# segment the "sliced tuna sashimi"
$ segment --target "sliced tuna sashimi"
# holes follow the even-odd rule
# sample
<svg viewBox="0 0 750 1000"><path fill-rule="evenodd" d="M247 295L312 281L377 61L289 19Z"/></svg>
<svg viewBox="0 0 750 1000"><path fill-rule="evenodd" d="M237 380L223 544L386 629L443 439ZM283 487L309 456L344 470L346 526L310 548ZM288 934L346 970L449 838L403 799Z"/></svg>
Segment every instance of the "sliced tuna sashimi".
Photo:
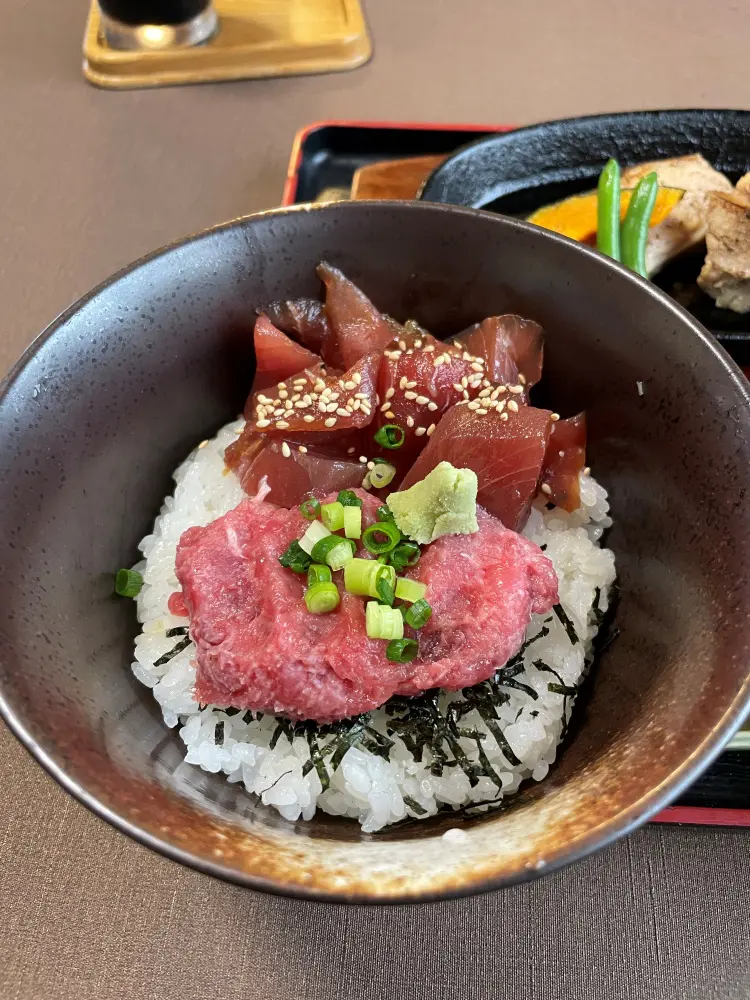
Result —
<svg viewBox="0 0 750 1000"><path fill-rule="evenodd" d="M496 382L511 384L520 380L529 388L539 381L542 375L544 330L537 323L513 314L506 314L488 318L459 334L453 341L485 361L489 378Z"/></svg>
<svg viewBox="0 0 750 1000"><path fill-rule="evenodd" d="M409 576L426 584L428 597L434 614L419 632L419 657L414 662L414 675L400 686L399 694L412 695L433 687L455 690L486 680L519 649L532 613L544 614L558 601L557 577L553 566L536 544L504 526L495 518L478 508L479 532L469 535L443 536L426 549L422 558Z"/></svg>
<svg viewBox="0 0 750 1000"><path fill-rule="evenodd" d="M444 413L460 400L474 398L481 392L489 393L496 387L486 378L484 362L461 347L439 341L410 320L402 329L401 335L385 351L379 377L378 394L382 402L376 413L372 429L374 434L383 424L396 423L405 431L404 444L397 450L375 452L393 463L400 474L395 483L406 473L428 441Z"/></svg>
<svg viewBox="0 0 750 1000"><path fill-rule="evenodd" d="M431 622L420 634L421 656L406 664L393 663L385 657L386 642L366 639L364 599L344 593L337 611L322 616L308 613L303 598L305 579L281 567L277 557L308 525L297 510L282 510L267 502L249 499L207 526L187 529L177 546L176 571L190 616L190 631L197 648L196 698L204 703L265 711L324 722L358 714L381 705L395 692L412 694L439 683L455 689L486 679L518 649L532 612L545 613L557 599L556 578L551 564L536 546L502 527L495 519L480 511L480 529L475 535L439 538L429 549L418 568L435 611ZM372 522L378 501L361 492L365 522ZM456 574L456 565L467 560L472 572Z"/></svg>
<svg viewBox="0 0 750 1000"><path fill-rule="evenodd" d="M526 522L532 501L537 492L552 421L552 412L517 404L513 395L507 393L494 400L489 399L487 407L472 408L478 400L470 404L459 403L446 413L427 445L404 479L401 489L406 489L422 479L441 461L448 461L457 468L471 468L478 477L478 503L503 522L506 527L519 532Z"/></svg>
<svg viewBox="0 0 750 1000"><path fill-rule="evenodd" d="M336 339L336 349L331 352L333 357L328 364L336 364L340 356L340 367L349 368L365 355L374 351L381 352L393 338L393 324L383 317L368 298L340 270L323 261L316 270L326 286L326 314Z"/></svg>
<svg viewBox="0 0 750 1000"><path fill-rule="evenodd" d="M246 425L242 435L226 449L225 460L228 467L239 477L243 490L251 496L256 494L264 476L269 487L268 501L278 506L293 507L309 497L361 486L364 468L358 461L356 455L350 458L329 449L317 447L302 442L310 439L300 437L297 441L285 441L259 434Z"/></svg>
<svg viewBox="0 0 750 1000"><path fill-rule="evenodd" d="M576 510L580 505L580 474L585 467L586 447L586 423L585 414L581 413L573 417L559 420L552 425L551 432L544 459L541 479L548 501L570 512Z"/></svg>
<svg viewBox="0 0 750 1000"><path fill-rule="evenodd" d="M262 310L279 329L292 336L306 347L326 360L324 347L333 336L327 318L323 304L316 300L303 298L295 300L278 301L271 303Z"/></svg>
<svg viewBox="0 0 750 1000"><path fill-rule="evenodd" d="M254 342L256 362L256 371L253 383L253 391L261 390L273 385L302 370L319 364L321 360L318 356L292 340L284 333L275 327L267 316L259 315L256 320L254 331Z"/></svg>
<svg viewBox="0 0 750 1000"><path fill-rule="evenodd" d="M302 370L263 391L253 393L247 402L245 414L252 429L265 433L286 436L299 432L325 432L337 436L346 431L367 426L372 420L377 404L376 384L381 358L379 354L372 353L363 357L344 374L327 374L320 368Z"/></svg>

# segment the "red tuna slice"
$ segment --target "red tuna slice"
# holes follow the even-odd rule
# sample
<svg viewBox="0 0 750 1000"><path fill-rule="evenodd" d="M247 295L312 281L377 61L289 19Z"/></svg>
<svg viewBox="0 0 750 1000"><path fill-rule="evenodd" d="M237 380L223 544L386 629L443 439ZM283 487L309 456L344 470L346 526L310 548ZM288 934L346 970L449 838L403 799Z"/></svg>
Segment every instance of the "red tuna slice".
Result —
<svg viewBox="0 0 750 1000"><path fill-rule="evenodd" d="M411 695L436 686L455 690L484 681L520 649L532 613L545 614L558 600L558 582L554 567L537 545L505 527L495 518L479 508L477 515L479 531L472 535L444 536L426 548L420 562L408 575L427 585L427 598L433 610L431 619L419 632L419 656L414 662L414 675L400 687L399 694ZM456 572L459 566L469 567L467 571Z"/></svg>
<svg viewBox="0 0 750 1000"><path fill-rule="evenodd" d="M551 433L544 459L542 475L542 490L547 496L548 501L569 512L576 510L580 505L580 485L579 476L585 466L586 450L586 415L582 413L573 417L559 420L552 425Z"/></svg>
<svg viewBox="0 0 750 1000"><path fill-rule="evenodd" d="M458 404L445 415L425 448L404 479L401 489L405 489L422 479L442 461L449 461L455 468L471 468L478 476L478 503L503 522L507 528L520 531L526 522L532 501L537 492L552 421L552 412L517 404L513 395L508 399L507 394L495 401L496 407L471 409L480 399L470 404Z"/></svg>
<svg viewBox="0 0 750 1000"><path fill-rule="evenodd" d="M293 337L310 350L325 358L324 345L332 336L323 304L316 300L303 298L295 300L276 301L263 308L259 313L265 313L276 327Z"/></svg>
<svg viewBox="0 0 750 1000"><path fill-rule="evenodd" d="M329 322L336 338L336 346L343 367L348 368L370 352L381 352L393 338L394 329L392 323L385 319L365 295L336 268L322 261L316 271L326 286L326 311ZM329 360L330 365L336 360Z"/></svg>
<svg viewBox="0 0 750 1000"><path fill-rule="evenodd" d="M225 450L225 463L239 477L243 490L250 496L256 495L264 476L270 489L268 496L269 502L282 507L294 507L309 497L361 486L364 472L356 457L344 457L324 448L317 448L295 442L286 442L253 432L247 424L242 435Z"/></svg>
<svg viewBox="0 0 750 1000"><path fill-rule="evenodd" d="M530 388L541 379L543 356L543 330L537 323L513 314L507 314L488 318L459 334L454 340L472 354L476 354L486 362L489 378L496 382L508 384L520 381Z"/></svg>
<svg viewBox="0 0 750 1000"><path fill-rule="evenodd" d="M473 398L480 392L490 393L495 387L485 376L484 362L458 346L441 342L415 324L408 322L401 336L386 349L380 370L378 392L381 403L376 414L372 429L374 435L383 424L396 423L405 431L404 444L398 449L376 452L392 461L402 475L406 473L428 441L444 413L460 400Z"/></svg>
<svg viewBox="0 0 750 1000"><path fill-rule="evenodd" d="M440 538L429 548L412 574L428 583L428 597L434 609L432 620L419 634L420 654L412 663L396 664L385 658L386 642L366 639L364 599L343 592L338 610L327 615L308 614L303 597L306 579L279 565L278 556L309 525L298 512L279 509L267 502L248 499L209 525L188 529L179 540L175 568L190 615L190 631L197 648L196 698L203 703L264 711L325 722L356 715L382 705L394 692L413 694L440 683L455 689L486 679L518 649L532 612L545 613L557 599L557 583L553 567L536 545L509 531L482 510L478 513L479 530L475 535ZM377 500L359 491L366 523L372 523ZM454 568L466 555L475 572L457 575Z"/></svg>
<svg viewBox="0 0 750 1000"><path fill-rule="evenodd" d="M269 503L249 499L205 527L189 528L182 536L177 549L176 571L191 618L190 631L198 649L195 695L200 702L283 714L292 717L328 721L355 715L382 704L411 673L411 664L392 663L385 656L386 643L366 638L364 599L343 592L340 607L326 616L309 614L304 601L305 578L281 567L277 558L294 539L301 537L309 523L297 511L278 508ZM373 519L377 501L360 491L368 521Z"/></svg>
<svg viewBox="0 0 750 1000"><path fill-rule="evenodd" d="M324 432L331 435L333 439L348 431L366 426L372 421L377 404L376 382L380 363L380 355L373 353L363 357L344 374L325 374L321 368L302 370L263 391L253 393L246 406L245 414L252 429L268 434L287 436L303 432Z"/></svg>
<svg viewBox="0 0 750 1000"><path fill-rule="evenodd" d="M296 343L280 330L264 314L256 318L254 333L254 342L256 361L256 371L253 383L253 391L265 389L304 369L320 364L320 358L304 347Z"/></svg>

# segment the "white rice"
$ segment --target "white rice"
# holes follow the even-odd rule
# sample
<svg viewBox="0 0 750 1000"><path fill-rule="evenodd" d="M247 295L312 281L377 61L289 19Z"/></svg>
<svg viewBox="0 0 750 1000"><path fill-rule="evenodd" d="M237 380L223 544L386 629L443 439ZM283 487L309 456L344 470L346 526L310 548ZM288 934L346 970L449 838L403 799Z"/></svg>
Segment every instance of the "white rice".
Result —
<svg viewBox="0 0 750 1000"><path fill-rule="evenodd" d="M522 655L523 670L512 679L532 689L536 696L518 687L501 687L508 699L497 708L498 725L516 763L510 762L476 709L461 717L459 727L473 736L460 736L458 745L469 762L481 763L479 745L492 771L492 778L481 775L473 786L464 766L432 767L435 759L428 746L418 762L394 732L387 736L393 743L386 759L354 741L334 771L324 749L336 736L319 739L330 784L324 791L317 769L310 765L310 747L305 735L280 735L278 718L268 715L231 714L215 706L200 707L191 695L195 676L193 643L158 667L154 664L180 640L166 635L167 630L185 626L186 620L169 614L167 600L179 586L174 572L176 545L183 531L192 525L205 525L236 506L244 497L236 476L226 473L223 458L224 449L241 432L242 420L227 425L213 440L202 443L175 472L175 494L167 498L150 534L141 541L143 587L136 603L142 630L135 642L134 677L152 689L168 727L177 727L186 747L185 761L211 772L224 772L229 782L239 782L290 820L311 819L317 809L356 819L368 833L408 817L423 818L440 810L473 806L484 810L513 792L527 779L541 781L547 774L567 725L575 697L548 690L550 683L574 688L581 682L615 574L613 553L599 545L602 533L610 524L606 491L588 475L581 478L582 507L573 514L535 507L524 533L545 548L558 573L560 602L581 640L574 644L556 615L535 616L528 627L527 640L547 629ZM383 707L370 714L371 729L386 737L391 718ZM460 693L441 692L437 704L443 716L450 704L465 701ZM441 751L449 762L456 759L449 746L442 742ZM217 744L217 723L224 725Z"/></svg>

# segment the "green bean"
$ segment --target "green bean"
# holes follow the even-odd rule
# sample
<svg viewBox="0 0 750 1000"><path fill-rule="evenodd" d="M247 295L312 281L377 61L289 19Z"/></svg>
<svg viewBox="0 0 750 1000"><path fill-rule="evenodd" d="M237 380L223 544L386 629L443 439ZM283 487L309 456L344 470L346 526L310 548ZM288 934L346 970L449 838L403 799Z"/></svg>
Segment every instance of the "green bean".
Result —
<svg viewBox="0 0 750 1000"><path fill-rule="evenodd" d="M622 263L642 276L647 278L646 263L646 249L649 226L658 191L658 178L656 172L652 172L640 180L632 195L622 227L621 235L622 251Z"/></svg>
<svg viewBox="0 0 750 1000"><path fill-rule="evenodd" d="M597 217L597 249L618 261L620 260L620 170L618 162L611 158L605 166L600 176L598 184Z"/></svg>

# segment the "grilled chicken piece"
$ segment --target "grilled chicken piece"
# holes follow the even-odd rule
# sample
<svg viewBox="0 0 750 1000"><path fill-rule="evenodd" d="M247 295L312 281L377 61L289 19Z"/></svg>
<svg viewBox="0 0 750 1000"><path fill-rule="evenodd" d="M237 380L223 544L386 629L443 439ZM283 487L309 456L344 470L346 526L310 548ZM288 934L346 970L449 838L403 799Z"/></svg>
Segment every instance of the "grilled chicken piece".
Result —
<svg viewBox="0 0 750 1000"><path fill-rule="evenodd" d="M732 184L723 174L713 168L701 154L641 163L623 170L621 181L623 188L634 187L641 178L655 170L660 186L684 189L685 195L663 222L652 228L649 233L646 255L647 272L651 275L657 272L671 259L686 250L700 243L705 237L707 225L707 202L709 193L714 191L730 193L734 191Z"/></svg>
<svg viewBox="0 0 750 1000"><path fill-rule="evenodd" d="M715 300L718 306L740 313L750 312L750 175L745 175L738 184L738 191L733 193L710 192L707 199L707 228L706 239L707 252L704 265L697 280L700 287Z"/></svg>

